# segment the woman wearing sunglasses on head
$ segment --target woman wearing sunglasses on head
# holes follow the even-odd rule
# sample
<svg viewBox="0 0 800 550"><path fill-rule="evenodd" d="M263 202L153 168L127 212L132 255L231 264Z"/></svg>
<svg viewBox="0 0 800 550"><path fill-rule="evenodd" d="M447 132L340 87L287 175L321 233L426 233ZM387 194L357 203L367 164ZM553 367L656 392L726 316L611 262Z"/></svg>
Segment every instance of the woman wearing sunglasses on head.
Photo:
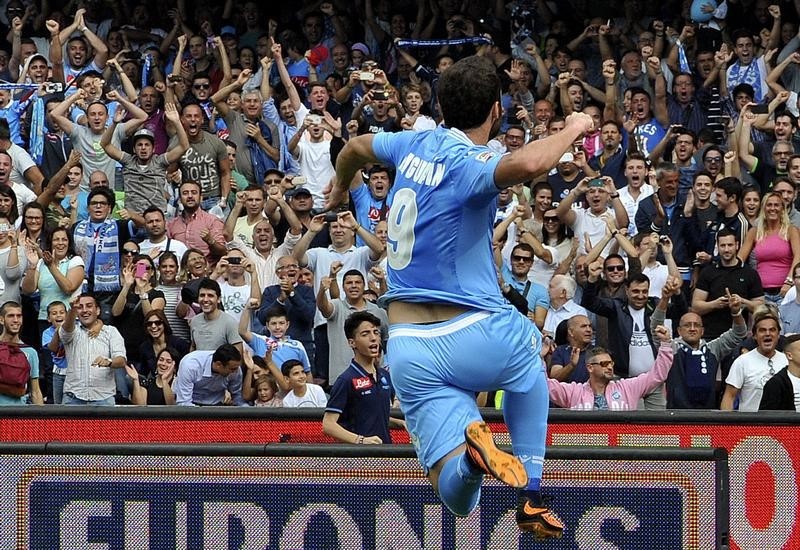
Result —
<svg viewBox="0 0 800 550"><path fill-rule="evenodd" d="M139 344L139 353L140 361L136 366L139 373L146 377L153 375L157 369L158 363L157 359L165 349L171 349L176 352L179 360L190 351L190 341L174 334L164 311L160 309L153 309L144 316L143 328L145 337Z"/></svg>

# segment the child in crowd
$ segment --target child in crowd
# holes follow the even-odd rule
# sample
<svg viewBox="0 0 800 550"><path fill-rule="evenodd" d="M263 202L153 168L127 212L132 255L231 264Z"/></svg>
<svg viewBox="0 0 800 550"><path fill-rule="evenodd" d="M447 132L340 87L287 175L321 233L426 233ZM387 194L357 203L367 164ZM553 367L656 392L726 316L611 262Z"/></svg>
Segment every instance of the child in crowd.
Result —
<svg viewBox="0 0 800 550"><path fill-rule="evenodd" d="M284 362L281 366L281 372L288 382L290 387L290 390L283 399L283 407L308 408L324 408L327 404L327 398L321 387L315 384L307 382L303 364L299 360L292 359Z"/></svg>
<svg viewBox="0 0 800 550"><path fill-rule="evenodd" d="M271 375L265 374L257 378L255 385L257 396L254 402L254 406L259 407L283 407L283 399L277 395L278 389L277 383Z"/></svg>
<svg viewBox="0 0 800 550"><path fill-rule="evenodd" d="M272 360L277 365L281 365L288 360L293 359L301 363L308 382L312 381L310 363L304 347L299 341L293 339L287 335L290 324L286 310L282 307L276 306L270 308L266 313L266 326L269 336L258 335L250 331L251 308L246 308L242 311L239 324L239 333L242 338L250 347L253 351L253 355L263 357L270 351Z"/></svg>
<svg viewBox="0 0 800 550"><path fill-rule="evenodd" d="M60 301L54 301L47 305L47 320L51 326L46 329L42 335L42 346L48 350L53 364L53 380L52 385L54 404L62 404L64 381L66 376L67 364L64 347L59 338L58 331L66 316L66 307L64 303Z"/></svg>

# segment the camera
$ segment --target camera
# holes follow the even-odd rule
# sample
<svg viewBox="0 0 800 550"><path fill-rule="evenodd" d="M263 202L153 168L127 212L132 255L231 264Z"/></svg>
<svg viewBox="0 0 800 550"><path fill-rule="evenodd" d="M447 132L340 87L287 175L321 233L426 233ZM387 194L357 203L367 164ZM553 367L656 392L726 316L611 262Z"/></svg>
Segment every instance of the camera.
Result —
<svg viewBox="0 0 800 550"><path fill-rule="evenodd" d="M304 185L308 179L304 176L299 175L292 178L291 182L293 187L298 187Z"/></svg>
<svg viewBox="0 0 800 550"><path fill-rule="evenodd" d="M241 265L241 262L242 258L238 256L233 256L235 257L228 257L227 260L229 265Z"/></svg>
<svg viewBox="0 0 800 550"><path fill-rule="evenodd" d="M669 242L669 237L665 235L663 235L659 237L659 241L661 244L665 244Z"/></svg>
<svg viewBox="0 0 800 550"><path fill-rule="evenodd" d="M323 118L319 115L314 114L310 114L306 117L310 123L308 124L317 125L321 124Z"/></svg>
<svg viewBox="0 0 800 550"><path fill-rule="evenodd" d="M177 74L171 74L167 77L169 82L175 83L179 83L183 81L183 77L181 75Z"/></svg>
<svg viewBox="0 0 800 550"><path fill-rule="evenodd" d="M364 81L370 82L374 81L375 77L374 73L370 71L361 71L359 74L359 80Z"/></svg>
<svg viewBox="0 0 800 550"><path fill-rule="evenodd" d="M63 92L63 83L59 82L46 82L44 88L45 93L50 94Z"/></svg>
<svg viewBox="0 0 800 550"><path fill-rule="evenodd" d="M373 100L378 101L385 101L389 99L389 93L384 90L378 90L373 93L372 98Z"/></svg>
<svg viewBox="0 0 800 550"><path fill-rule="evenodd" d="M325 213L325 222L328 223L336 222L338 219L338 213L333 211L330 211Z"/></svg>

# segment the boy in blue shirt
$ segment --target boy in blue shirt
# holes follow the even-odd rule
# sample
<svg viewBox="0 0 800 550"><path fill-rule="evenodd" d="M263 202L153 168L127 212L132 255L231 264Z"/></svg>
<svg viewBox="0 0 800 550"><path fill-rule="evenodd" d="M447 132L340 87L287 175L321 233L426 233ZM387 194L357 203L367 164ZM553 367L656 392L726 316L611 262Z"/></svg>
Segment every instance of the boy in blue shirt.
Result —
<svg viewBox="0 0 800 550"><path fill-rule="evenodd" d="M296 360L302 365L308 381L312 382L310 363L303 344L287 335L290 324L286 310L278 305L267 310L265 319L268 337L251 332L250 327L251 312L250 308L244 308L241 315L238 329L241 337L252 349L255 356L264 357L270 351L272 359L276 365L281 365L289 360ZM277 377L279 385L283 391L288 391L288 384L284 383L283 377Z"/></svg>
<svg viewBox="0 0 800 550"><path fill-rule="evenodd" d="M66 377L67 363L64 346L60 341L58 334L58 330L66 316L66 307L64 303L60 301L54 301L47 305L47 320L51 326L46 329L42 335L42 347L48 350L53 366L52 386L53 396L53 402L56 404L62 404L64 381Z"/></svg>
<svg viewBox="0 0 800 550"><path fill-rule="evenodd" d="M582 113L571 114L563 131L502 156L485 146L497 132L502 121L501 84L493 63L484 57L472 56L459 61L441 75L438 97L445 125L434 130L358 136L350 140L339 155L327 208L344 202L355 173L368 161L395 166L394 198L388 221L388 292L383 297L388 305L390 332L387 354L392 358L392 377L419 460L442 502L456 515L465 516L477 507L484 473L519 489L517 520L519 528L539 538L560 538L564 527L560 519L545 506L540 493L548 409L546 377L540 355L542 338L536 326L502 299L492 258L492 223L500 190L531 179L551 169L577 138L593 129L592 117ZM476 392L505 389L504 415L512 440L513 456L498 450L474 400Z"/></svg>

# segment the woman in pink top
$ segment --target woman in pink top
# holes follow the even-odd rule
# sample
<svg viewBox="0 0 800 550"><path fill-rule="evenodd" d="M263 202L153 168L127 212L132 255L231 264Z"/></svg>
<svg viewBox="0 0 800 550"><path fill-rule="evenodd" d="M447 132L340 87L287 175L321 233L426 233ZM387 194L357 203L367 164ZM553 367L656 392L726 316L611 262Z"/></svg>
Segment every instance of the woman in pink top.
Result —
<svg viewBox="0 0 800 550"><path fill-rule="evenodd" d="M745 261L753 251L756 263L756 268L761 279L766 299L779 304L785 294L793 285L793 281L790 277L793 266L800 262L800 230L791 224L781 194L772 192L765 195L755 226L749 230L738 254L739 259Z"/></svg>
<svg viewBox="0 0 800 550"><path fill-rule="evenodd" d="M610 355L604 348L598 347L590 348L586 353L586 366L589 373L589 381L582 383L573 383L560 382L552 378L547 379L550 400L560 407L578 410L636 410L640 399L652 391L666 380L673 361L673 351L670 332L663 325L654 329L654 335L661 343L652 369L633 378L614 380L614 362Z"/></svg>

